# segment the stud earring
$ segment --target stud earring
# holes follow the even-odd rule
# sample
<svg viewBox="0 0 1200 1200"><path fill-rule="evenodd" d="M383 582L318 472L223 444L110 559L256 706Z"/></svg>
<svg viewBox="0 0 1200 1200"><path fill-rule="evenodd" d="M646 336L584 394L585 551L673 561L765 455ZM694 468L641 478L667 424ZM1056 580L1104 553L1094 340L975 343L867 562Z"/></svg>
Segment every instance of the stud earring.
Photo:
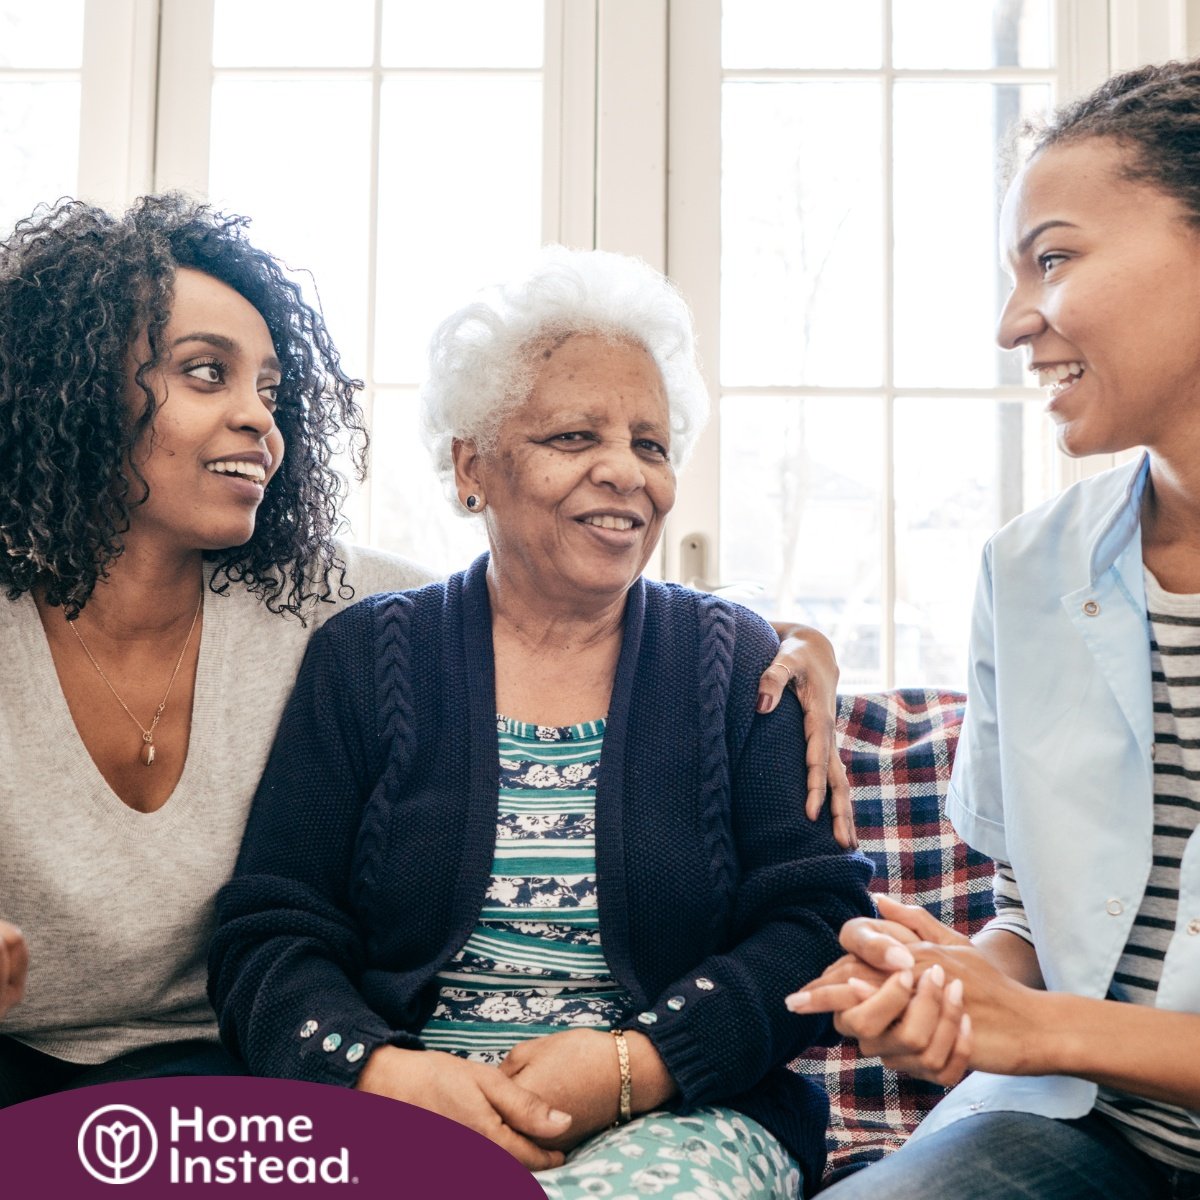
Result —
<svg viewBox="0 0 1200 1200"><path fill-rule="evenodd" d="M481 498L474 494L467 495L465 503L467 508L473 512L482 508L482 503Z"/></svg>

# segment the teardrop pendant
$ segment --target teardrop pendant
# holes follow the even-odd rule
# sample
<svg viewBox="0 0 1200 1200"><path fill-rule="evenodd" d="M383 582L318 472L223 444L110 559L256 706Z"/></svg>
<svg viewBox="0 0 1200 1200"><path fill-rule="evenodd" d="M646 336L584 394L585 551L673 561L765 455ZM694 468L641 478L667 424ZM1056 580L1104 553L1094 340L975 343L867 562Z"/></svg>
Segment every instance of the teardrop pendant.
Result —
<svg viewBox="0 0 1200 1200"><path fill-rule="evenodd" d="M140 756L145 766L153 765L155 758L155 747L152 741L146 741L142 752Z"/></svg>

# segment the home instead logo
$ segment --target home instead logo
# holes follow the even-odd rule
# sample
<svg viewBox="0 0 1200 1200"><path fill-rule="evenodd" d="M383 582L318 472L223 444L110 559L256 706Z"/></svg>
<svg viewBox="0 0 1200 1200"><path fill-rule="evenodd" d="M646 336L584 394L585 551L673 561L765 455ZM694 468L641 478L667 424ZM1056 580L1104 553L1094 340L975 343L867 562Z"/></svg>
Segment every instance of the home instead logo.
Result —
<svg viewBox="0 0 1200 1200"><path fill-rule="evenodd" d="M536 1178L496 1144L442 1116L408 1104L344 1087L265 1078L196 1076L136 1080L62 1092L0 1109L0 1200L30 1200L47 1195L82 1200L167 1200L192 1194L319 1197L327 1194L347 1200L395 1200L399 1197L437 1196L440 1200L546 1200Z"/></svg>
<svg viewBox="0 0 1200 1200"><path fill-rule="evenodd" d="M309 1116L243 1115L236 1118L225 1114L206 1115L199 1105L183 1108L172 1104L169 1111L168 1156L169 1182L187 1184L281 1183L306 1184L340 1184L358 1181L350 1175L350 1149L343 1145L337 1153L321 1157L304 1151L314 1138L313 1121ZM77 1141L81 1165L98 1181L116 1185L134 1183L154 1165L158 1152L158 1134L148 1116L130 1105L110 1104L93 1111L82 1123Z"/></svg>
<svg viewBox="0 0 1200 1200"><path fill-rule="evenodd" d="M89 1115L80 1128L77 1145L80 1161L89 1174L104 1183L121 1184L133 1182L145 1175L156 1159L158 1146L157 1135L152 1123L139 1109L123 1104L110 1104L97 1109Z"/></svg>

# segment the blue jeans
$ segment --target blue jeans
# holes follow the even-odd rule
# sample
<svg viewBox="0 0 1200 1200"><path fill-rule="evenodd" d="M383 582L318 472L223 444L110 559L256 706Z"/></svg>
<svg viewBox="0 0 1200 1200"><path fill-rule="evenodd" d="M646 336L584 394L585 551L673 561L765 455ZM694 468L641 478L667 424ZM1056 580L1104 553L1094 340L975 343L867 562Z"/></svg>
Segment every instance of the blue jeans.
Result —
<svg viewBox="0 0 1200 1200"><path fill-rule="evenodd" d="M1200 1200L1200 1174L1176 1172L1134 1149L1104 1118L1094 1113L1077 1120L1060 1120L1018 1112L992 1112L961 1119L820 1192L821 1200L1000 1200Z"/></svg>

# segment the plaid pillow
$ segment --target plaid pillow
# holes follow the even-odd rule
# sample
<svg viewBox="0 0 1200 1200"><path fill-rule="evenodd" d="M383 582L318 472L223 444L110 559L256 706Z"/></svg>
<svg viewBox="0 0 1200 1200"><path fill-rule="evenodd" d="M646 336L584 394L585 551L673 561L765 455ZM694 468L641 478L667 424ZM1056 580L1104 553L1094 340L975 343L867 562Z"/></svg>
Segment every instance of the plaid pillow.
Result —
<svg viewBox="0 0 1200 1200"><path fill-rule="evenodd" d="M877 873L870 888L925 907L934 917L966 934L974 934L993 914L991 861L962 844L943 814L955 748L961 728L965 697L958 693L918 689L839 697L839 733L842 757L848 769L861 850L874 861ZM827 1088L831 1103L826 1181L842 1176L898 1148L945 1091L942 1087L895 1074L876 1058L861 1057L854 1042L842 1042L828 1049L817 1048L789 1065Z"/></svg>

